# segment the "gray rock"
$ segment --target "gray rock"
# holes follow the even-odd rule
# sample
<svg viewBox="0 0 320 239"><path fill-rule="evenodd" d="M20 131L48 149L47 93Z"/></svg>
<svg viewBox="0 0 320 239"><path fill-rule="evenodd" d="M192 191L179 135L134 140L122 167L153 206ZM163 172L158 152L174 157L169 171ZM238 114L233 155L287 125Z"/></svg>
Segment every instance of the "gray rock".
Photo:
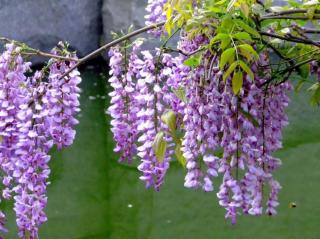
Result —
<svg viewBox="0 0 320 239"><path fill-rule="evenodd" d="M146 15L145 7L147 6L148 0L103 0L102 14L103 18L103 32L104 36L103 41L106 42L110 42L113 38L111 32L120 33L127 33L130 26L133 26L133 30L136 30L141 27L145 26L145 20L144 16ZM141 34L137 37L144 37L146 40L142 48L151 50L162 45L159 38L154 38L152 35L144 33L146 34ZM178 38L174 37L168 44L168 46L175 46Z"/></svg>
<svg viewBox="0 0 320 239"><path fill-rule="evenodd" d="M69 42L71 47L78 51L78 55L82 56L99 47L101 32L101 12L102 0L56 0L52 1L48 0L0 0L0 36L6 37L27 43L32 47L45 51L49 51L56 45L58 41L63 40Z"/></svg>
<svg viewBox="0 0 320 239"><path fill-rule="evenodd" d="M103 18L103 24L104 40L108 42L108 41L112 40L111 32L121 32L122 29L126 33L128 29L132 24L135 29L143 26L144 24L145 7L147 4L147 0L103 0L102 14Z"/></svg>

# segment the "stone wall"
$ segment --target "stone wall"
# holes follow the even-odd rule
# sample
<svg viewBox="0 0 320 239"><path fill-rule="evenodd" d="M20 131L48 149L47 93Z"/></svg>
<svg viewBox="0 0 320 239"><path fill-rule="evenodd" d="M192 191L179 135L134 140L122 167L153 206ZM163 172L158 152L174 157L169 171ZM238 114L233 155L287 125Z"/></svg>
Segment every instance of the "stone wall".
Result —
<svg viewBox="0 0 320 239"><path fill-rule="evenodd" d="M82 56L99 47L102 42L106 42L112 39L110 32L123 30L125 33L131 24L137 28L144 25L145 6L148 0L49 0L0 0L0 36L25 42L33 47L44 51L48 51L56 45L58 41L63 40L68 41L73 48L78 51L78 55ZM279 4L285 0L279 0L275 3Z"/></svg>
<svg viewBox="0 0 320 239"><path fill-rule="evenodd" d="M102 41L107 41L111 40L111 31L118 31L122 28L125 32L131 24L139 27L144 24L144 10L147 0L56 0L52 1L48 0L0 0L0 36L25 42L33 47L44 51L48 51L54 47L58 41L63 40L68 41L73 48L78 51L78 55L82 56L99 47Z"/></svg>
<svg viewBox="0 0 320 239"><path fill-rule="evenodd" d="M0 36L2 36L28 43L32 47L47 51L53 48L61 39L69 42L73 48L77 50L79 55L83 55L95 49L99 46L102 29L101 10L102 4L101 0L37 0L0 0Z"/></svg>

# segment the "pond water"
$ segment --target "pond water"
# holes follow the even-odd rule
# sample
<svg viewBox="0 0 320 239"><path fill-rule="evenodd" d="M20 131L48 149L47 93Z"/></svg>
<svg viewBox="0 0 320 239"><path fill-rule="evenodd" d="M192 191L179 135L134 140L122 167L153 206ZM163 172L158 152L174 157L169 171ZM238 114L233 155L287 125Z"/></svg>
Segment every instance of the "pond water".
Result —
<svg viewBox="0 0 320 239"><path fill-rule="evenodd" d="M319 205L320 189L320 114L319 109L313 109L308 105L307 96L293 94L293 101L289 111L291 123L289 127L285 132L284 149L276 154L283 160L283 165L276 174L276 178L280 181L283 187L280 196L281 205L277 216L272 218L266 216L260 217L239 216L237 225L233 226L224 219L224 209L218 206L215 193L207 193L185 189L183 185L184 173L177 163L172 164L161 192L146 190L138 178L140 173L134 167L117 164L117 157L113 152L113 142L109 127L109 121L104 112L107 104L105 79L98 74L87 70L83 76L81 104L82 111L79 117L81 123L77 128L77 138L73 146L60 152L55 151L51 154L53 158L50 164L52 170L51 181L48 191L48 206L46 211L49 219L47 223L42 226L40 232L40 238L47 239L171 239L220 239L224 238L233 239L249 239L253 238L266 239L320 239L320 209ZM10 232L5 238L17 238L15 222L10 204L4 204L5 210L9 217L8 225ZM297 208L289 208L290 201L297 204Z"/></svg>

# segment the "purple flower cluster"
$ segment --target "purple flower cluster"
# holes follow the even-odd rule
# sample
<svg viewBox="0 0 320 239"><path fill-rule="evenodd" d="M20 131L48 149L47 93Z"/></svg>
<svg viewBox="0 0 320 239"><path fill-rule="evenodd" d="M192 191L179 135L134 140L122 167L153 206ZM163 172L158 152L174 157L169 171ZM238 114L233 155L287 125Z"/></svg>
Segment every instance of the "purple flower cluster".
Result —
<svg viewBox="0 0 320 239"><path fill-rule="evenodd" d="M2 182L3 182L4 188L1 196L5 199L10 199L14 190L19 190L19 188L15 188L13 184L16 179L19 179L21 175L19 161L20 163L19 157L15 152L20 148L16 145L19 143L21 135L19 131L25 131L26 126L20 121L24 119L27 112L22 106L28 103L29 98L29 94L26 87L27 83L27 79L25 73L30 70L30 63L24 63L22 58L19 54L19 50L12 44L6 45L6 50L0 57L0 165L4 175ZM4 223L4 216L1 211L1 230L5 232Z"/></svg>
<svg viewBox="0 0 320 239"><path fill-rule="evenodd" d="M230 219L232 223L236 223L236 215L241 212L253 215L260 215L264 212L269 215L276 214L278 194L281 186L272 176L273 171L281 165L281 161L273 157L272 153L282 147L282 129L289 123L284 109L288 106L289 100L286 94L292 88L289 83L283 83L278 86L268 84L262 87L271 78L271 69L265 68L262 73L258 65L265 65L270 58L267 52L262 53L259 61L251 67L254 74L254 80L244 73L243 86L238 95L233 94L231 76L226 81L222 80L223 73L219 68L219 55L215 55L208 51L204 52L201 63L194 68L183 65L187 54L192 54L209 41L205 36L199 35L192 39L182 36L177 48L185 53L175 56L158 51L155 57L148 51L141 51L142 58L138 56L136 47L126 67L120 48L112 49L110 63L112 77L110 81L115 89L111 94L113 106L111 106L113 119L111 124L121 126L113 132L120 148L127 150L133 147L137 149L137 155L142 160L138 168L143 174L140 178L145 182L147 187L153 186L158 191L163 181L165 173L169 167L170 159L174 153L174 145L178 145L186 162L185 187L196 189L201 187L206 193L214 190L213 179L219 175L224 176L217 195L220 203L226 210L226 218ZM155 151L154 145L157 138L162 133L163 141L167 143L163 159L159 160ZM124 112L124 101L127 96L136 118L128 125ZM170 110L175 113L175 125L170 127L162 122L161 116ZM263 203L263 192L265 187L269 187L270 194L265 207ZM172 127L182 132L183 136L181 142L172 133ZM130 92L126 92L126 74L130 76ZM137 136L136 143L128 137L127 130ZM130 159L134 155L133 150Z"/></svg>
<svg viewBox="0 0 320 239"><path fill-rule="evenodd" d="M79 90L77 86L80 82L79 72L73 71L68 79L58 80L61 76L73 63L50 62L50 70L47 83L41 80L46 76L41 72L35 72L33 76L27 77L27 73L31 72L30 63L24 62L20 54L20 49L12 44L6 46L6 50L0 57L0 166L4 176L2 180L4 186L2 197L8 200L14 198L14 210L16 214L16 220L19 230L19 238L27 237L31 239L38 238L38 227L47 220L44 210L47 203L46 189L50 172L48 165L50 158L49 151L55 144L59 148L71 145L73 141L75 133L73 128L77 122L74 117L79 110ZM0 229L4 230L4 215L0 212Z"/></svg>
<svg viewBox="0 0 320 239"><path fill-rule="evenodd" d="M71 67L76 63L72 62L61 62L57 61L51 63L48 81L49 87L42 98L42 102L44 107L42 110L46 115L45 124L49 133L50 137L55 145L57 145L58 149L72 145L75 138L76 132L74 128L79 122L75 117L80 111L80 104L79 100L80 94L80 88L77 86L81 83L80 72L76 70L71 72L64 80L60 80L60 77Z"/></svg>
<svg viewBox="0 0 320 239"><path fill-rule="evenodd" d="M157 133L164 130L165 127L161 120L161 116L164 112L165 108L162 99L166 92L166 86L163 81L162 76L159 74L158 69L160 62L156 62L159 56L154 59L153 55L148 51L142 51L143 59L143 64L140 70L137 80L137 91L139 92L136 99L140 109L138 113L139 124L138 129L140 136L138 140L142 145L138 147L138 155L141 159L141 163L138 168L144 174L139 178L146 182L146 187L154 186L156 190L159 190L164 178L164 176L169 166L170 154L169 150L166 153L164 159L161 160L157 159L153 144ZM165 136L164 140L169 140Z"/></svg>
<svg viewBox="0 0 320 239"><path fill-rule="evenodd" d="M161 22L166 20L166 16L165 14L164 7L167 2L167 0L148 0L148 4L147 5L146 10L148 14L145 17L146 21L146 25L150 25Z"/></svg>
<svg viewBox="0 0 320 239"><path fill-rule="evenodd" d="M223 135L221 142L221 146L224 150L219 171L225 175L218 195L221 204L228 210L226 216L235 222L237 209L241 209L245 213L253 215L261 215L263 212L263 188L270 185L272 193L271 192L269 201L276 201L280 186L272 177L272 171L279 167L282 162L272 156L272 153L282 147L281 142L282 130L288 123L286 114L284 110L288 105L289 100L286 94L291 88L290 84L284 83L276 87L272 85L268 85L263 88L259 86L268 81L271 76L265 68L263 78L259 72L256 66L252 66L255 76L254 82L247 76L245 76L242 90L237 96L233 95L230 79L225 84L222 94L222 100L223 112L221 128ZM270 215L275 214L275 207L277 203L268 203L266 213ZM269 58L264 52L260 58L261 63Z"/></svg>
<svg viewBox="0 0 320 239"><path fill-rule="evenodd" d="M120 153L120 161L127 159L130 164L132 161L132 157L137 156L142 160L138 168L143 174L140 179L144 181L147 187L153 187L157 190L159 190L169 165L170 157L172 153L172 139L169 134L164 134L161 140L166 141L166 151L163 159L158 159L154 145L154 141L157 135L163 132L168 132L168 127L160 118L168 107L164 107L168 101L168 95L172 95L166 82L169 79L164 70L159 68L161 65L170 64L170 59L167 54L162 54L159 50L155 57L148 51L142 51L142 57L138 56L136 51L140 49L141 43L139 40L133 43L133 50L128 58L122 55L126 53L119 48L112 48L109 53L110 59L111 77L109 81L114 90L110 93L112 105L109 107L108 112L112 118L112 130L116 144L115 151ZM124 62L125 57L129 62Z"/></svg>
<svg viewBox="0 0 320 239"><path fill-rule="evenodd" d="M135 99L137 94L135 88L136 87L134 81L139 69L136 63L139 59L136 53L139 49L141 42L138 41L133 44L133 50L128 58L129 58L129 65L123 60L128 56L123 56L120 49L117 47L113 48L109 51L110 61L110 74L112 77L108 80L113 90L109 95L111 98L111 105L108 110L108 112L113 119L111 122L113 135L116 142L116 147L114 151L120 154L119 162L124 162L126 159L130 164L133 158L137 153L137 148L136 143L138 135L137 128L138 127L137 116L139 109ZM125 67L128 72L123 72L123 64L127 64Z"/></svg>
<svg viewBox="0 0 320 239"><path fill-rule="evenodd" d="M147 14L145 17L146 21L146 25L152 25L157 23L162 22L166 20L166 15L164 9L165 4L169 1L167 0L148 0L148 3L146 8ZM162 30L157 29L150 31L156 36L160 36L162 32Z"/></svg>

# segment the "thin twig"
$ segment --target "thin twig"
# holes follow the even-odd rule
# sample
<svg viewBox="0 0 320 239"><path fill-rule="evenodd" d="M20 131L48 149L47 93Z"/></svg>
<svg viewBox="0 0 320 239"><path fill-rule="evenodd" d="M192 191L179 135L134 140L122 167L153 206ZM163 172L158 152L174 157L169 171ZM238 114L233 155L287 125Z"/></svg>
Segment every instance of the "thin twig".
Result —
<svg viewBox="0 0 320 239"><path fill-rule="evenodd" d="M299 69L299 67L300 67L311 62L315 60L314 58L311 58L300 62L285 69L280 72L278 72L282 75L286 74L286 76L278 83L275 85L279 85L287 81L293 72ZM261 84L260 88L270 83L273 79L271 79Z"/></svg>
<svg viewBox="0 0 320 239"><path fill-rule="evenodd" d="M44 57L67 61L73 61L77 62L78 60L77 58L73 58L62 56L56 55L38 50L26 45L26 44L20 42L15 40L12 40L8 38L4 37L0 37L0 41L3 41L8 43L12 43L22 48L22 51L18 53L22 55L33 56L40 56ZM28 49L24 49L25 46Z"/></svg>
<svg viewBox="0 0 320 239"><path fill-rule="evenodd" d="M72 61L77 62L78 60L77 58L73 58L61 56L48 53L40 51L32 52L23 52L23 51L19 53L22 55L29 55L33 56L31 55L41 56L49 58L58 59L56 60Z"/></svg>
<svg viewBox="0 0 320 239"><path fill-rule="evenodd" d="M302 61L294 65L293 66L282 71L281 73L284 73L289 72L298 68L315 60L314 58L309 58L309 59Z"/></svg>
<svg viewBox="0 0 320 239"><path fill-rule="evenodd" d="M260 34L266 36L268 36L274 38L280 39L286 41L298 43L302 43L308 45L313 45L319 47L320 47L320 43L309 39L302 38L290 36L290 37L283 36L275 34L262 31L259 31Z"/></svg>
<svg viewBox="0 0 320 239"><path fill-rule="evenodd" d="M293 9L289 10L286 10L277 12L273 12L269 14L263 16L260 18L266 18L275 16L279 16L295 14L307 13L309 11L306 9ZM320 14L320 10L315 10L314 14Z"/></svg>
<svg viewBox="0 0 320 239"><path fill-rule="evenodd" d="M318 15L316 15L311 18L307 16L293 16L281 15L277 16L279 15L276 15L272 16L262 16L260 19L261 21L273 19L283 19L300 20L309 20L320 19L320 16Z"/></svg>
<svg viewBox="0 0 320 239"><path fill-rule="evenodd" d="M310 34L320 34L320 30L319 29L305 28L299 28L304 32Z"/></svg>
<svg viewBox="0 0 320 239"><path fill-rule="evenodd" d="M164 25L165 23L166 22L161 22L156 24L148 26L142 28L132 32L117 39L111 42L106 44L94 51L90 53L84 57L78 60L77 64L76 64L72 67L60 77L60 79L64 78L66 76L81 65L99 55L100 55L100 53L122 42L135 36L153 29L158 28Z"/></svg>

